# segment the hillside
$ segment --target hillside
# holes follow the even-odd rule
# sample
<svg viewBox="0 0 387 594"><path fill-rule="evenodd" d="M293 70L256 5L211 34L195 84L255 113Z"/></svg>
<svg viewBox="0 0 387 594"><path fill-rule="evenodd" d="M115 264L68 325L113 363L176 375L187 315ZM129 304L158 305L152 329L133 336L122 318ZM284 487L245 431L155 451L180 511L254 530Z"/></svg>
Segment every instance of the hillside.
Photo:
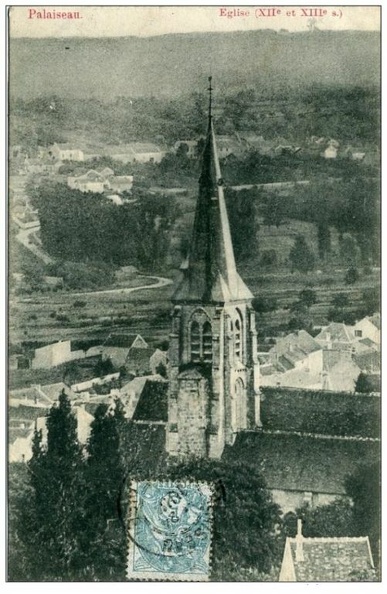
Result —
<svg viewBox="0 0 387 594"><path fill-rule="evenodd" d="M92 39L88 38L57 39L51 38L16 38L10 40L10 88L12 97L31 98L49 93L65 98L96 98L109 101L118 96L140 97L153 95L174 97L203 88L203 82L210 72L216 77L218 91L237 89L244 85L257 85L261 90L287 86L292 88L305 85L379 85L380 41L378 32L347 31L343 32L283 33L260 31L208 34L177 34L146 38L129 37Z"/></svg>

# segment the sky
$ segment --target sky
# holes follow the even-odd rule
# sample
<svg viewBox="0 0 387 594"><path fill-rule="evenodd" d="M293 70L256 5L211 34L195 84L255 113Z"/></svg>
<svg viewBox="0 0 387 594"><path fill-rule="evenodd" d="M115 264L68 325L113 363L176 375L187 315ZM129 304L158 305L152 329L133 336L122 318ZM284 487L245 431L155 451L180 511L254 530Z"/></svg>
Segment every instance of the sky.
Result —
<svg viewBox="0 0 387 594"><path fill-rule="evenodd" d="M27 6L13 6L10 10L10 35L14 37L62 37L83 36L87 37L138 36L144 37L172 33L205 32L225 32L264 29L286 29L290 31L306 31L311 24L308 12L311 8L326 9L326 14L315 16L313 25L322 30L343 30L347 29L368 30L380 30L379 6L364 6L364 1L362 6L325 5L321 7L278 5L267 4L244 6L239 5L207 6L94 6L48 5L41 7L31 4ZM74 19L52 18L38 18L44 16L43 7L46 12L46 16L64 12L79 13L79 18ZM269 8L275 11L276 15L270 14ZM271 15L263 17L263 13Z"/></svg>

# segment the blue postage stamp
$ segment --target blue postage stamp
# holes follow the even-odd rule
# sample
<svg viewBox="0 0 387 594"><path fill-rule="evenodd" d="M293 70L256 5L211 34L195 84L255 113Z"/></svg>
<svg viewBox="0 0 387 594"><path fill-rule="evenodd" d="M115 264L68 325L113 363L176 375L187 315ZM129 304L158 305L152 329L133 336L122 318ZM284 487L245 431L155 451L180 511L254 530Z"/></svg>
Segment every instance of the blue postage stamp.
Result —
<svg viewBox="0 0 387 594"><path fill-rule="evenodd" d="M212 515L211 504L212 487L208 484L199 482L162 481L139 481L132 483L132 492L129 525L129 547L127 573L128 579L147 580L204 581L209 579L210 572L211 530Z"/></svg>

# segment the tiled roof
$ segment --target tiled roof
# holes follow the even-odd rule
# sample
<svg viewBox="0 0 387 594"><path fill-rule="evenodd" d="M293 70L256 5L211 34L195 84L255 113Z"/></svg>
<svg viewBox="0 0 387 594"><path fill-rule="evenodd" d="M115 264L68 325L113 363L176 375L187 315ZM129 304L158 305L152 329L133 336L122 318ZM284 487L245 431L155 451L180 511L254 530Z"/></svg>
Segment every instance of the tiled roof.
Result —
<svg viewBox="0 0 387 594"><path fill-rule="evenodd" d="M296 491L341 495L345 494L345 480L348 475L353 473L360 463L365 464L375 461L380 455L380 443L376 441L362 441L314 437L297 434L285 435L262 431L260 432L243 432L239 433L233 446L227 446L223 456L235 460L248 460L260 471L265 479L269 489Z"/></svg>
<svg viewBox="0 0 387 594"><path fill-rule="evenodd" d="M351 573L373 570L373 562L368 537L347 538L301 538L303 560L296 560L297 538L287 538L287 545L289 546L295 574L295 581L300 582L342 582L351 580Z"/></svg>
<svg viewBox="0 0 387 594"><path fill-rule="evenodd" d="M339 323L333 322L330 324L321 330L321 331L315 338L316 341L328 341L329 339L333 342L351 342L354 340L354 336L352 328L348 327L343 323Z"/></svg>
<svg viewBox="0 0 387 594"><path fill-rule="evenodd" d="M380 373L381 365L380 355L377 351L370 351L364 352L354 355L354 360L361 370L362 371L371 371L375 372L379 371Z"/></svg>
<svg viewBox="0 0 387 594"><path fill-rule="evenodd" d="M310 354L317 351L321 350L321 345L317 343L309 333L304 330L300 330L299 332L291 333L284 337L278 338L275 345L269 351L272 361L274 357L278 357L278 364L285 370L292 369L297 361L300 361Z"/></svg>
<svg viewBox="0 0 387 594"><path fill-rule="evenodd" d="M23 404L26 406L35 406L46 407L52 405L53 401L49 394L44 390L36 386L32 386L28 388L10 390L9 395L9 404L12 406L18 406L19 404Z"/></svg>
<svg viewBox="0 0 387 594"><path fill-rule="evenodd" d="M121 398L124 404L127 417L138 420L167 421L167 395L168 382L158 374L156 375L137 377L120 389Z"/></svg>
<svg viewBox="0 0 387 594"><path fill-rule="evenodd" d="M110 334L107 339L103 343L104 346L110 346L126 348L131 348L133 344L137 337L141 336L137 334Z"/></svg>
<svg viewBox="0 0 387 594"><path fill-rule="evenodd" d="M25 439L31 435L33 434L34 428L33 424L26 428L16 427L9 427L8 432L8 438L9 444L15 443L14 442L18 439Z"/></svg>
<svg viewBox="0 0 387 594"><path fill-rule="evenodd" d="M150 369L150 358L153 353L153 348L130 348L125 365L128 371L137 374L145 373L149 373Z"/></svg>
<svg viewBox="0 0 387 594"><path fill-rule="evenodd" d="M167 381L160 379L156 380L152 379L148 379L145 383L144 387L141 393L132 419L138 421L158 421L167 422L168 418L168 403L167 399L168 383Z"/></svg>

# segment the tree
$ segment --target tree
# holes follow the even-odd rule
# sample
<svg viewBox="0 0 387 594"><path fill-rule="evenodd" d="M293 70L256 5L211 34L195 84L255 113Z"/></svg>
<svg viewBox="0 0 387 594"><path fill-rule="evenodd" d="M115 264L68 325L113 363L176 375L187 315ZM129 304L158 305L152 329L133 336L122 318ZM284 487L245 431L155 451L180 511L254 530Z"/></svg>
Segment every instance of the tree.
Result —
<svg viewBox="0 0 387 594"><path fill-rule="evenodd" d="M301 291L300 292L298 296L299 297L299 301L308 308L309 308L316 303L317 303L317 295L315 290L306 288Z"/></svg>
<svg viewBox="0 0 387 594"><path fill-rule="evenodd" d="M380 291L378 287L374 287L376 288L367 289L363 291L362 295L362 299L364 306L364 315L372 315L380 310Z"/></svg>
<svg viewBox="0 0 387 594"><path fill-rule="evenodd" d="M345 483L346 492L353 502L353 516L356 536L368 536L370 541L374 556L374 560L377 566L379 564L379 560L381 528L381 496L380 463L376 462L372 464L360 465L354 473L348 477Z"/></svg>
<svg viewBox="0 0 387 594"><path fill-rule="evenodd" d="M348 233L344 235L340 244L340 253L341 257L346 265L355 267L359 265L361 256L359 247L355 238Z"/></svg>
<svg viewBox="0 0 387 594"><path fill-rule="evenodd" d="M320 259L325 259L327 255L331 252L331 235L329 225L327 220L322 220L317 226L318 249L319 253Z"/></svg>
<svg viewBox="0 0 387 594"><path fill-rule="evenodd" d="M308 505L304 505L296 510L285 515L281 530L283 535L292 537L296 536L297 530L297 519L302 519L302 532L304 537L342 537L355 535L355 529L353 517L352 506L349 500L345 499L338 499L329 504L312 508Z"/></svg>
<svg viewBox="0 0 387 594"><path fill-rule="evenodd" d="M252 192L240 190L239 192L228 190L226 195L227 203L227 207L234 250L236 259L240 262L249 259L254 259L258 254L259 250L258 237L259 227L256 206L256 200Z"/></svg>
<svg viewBox="0 0 387 594"><path fill-rule="evenodd" d="M82 545L87 557L87 565L92 579L115 580L125 579L125 532L122 525L119 521L119 513L123 482L125 475L121 444L122 434L126 423L123 406L120 400L116 399L112 408L105 404L100 404L95 412L95 418L91 425L91 432L87 445L88 456L85 469L86 482L85 515Z"/></svg>
<svg viewBox="0 0 387 594"><path fill-rule="evenodd" d="M360 372L355 384L355 392L358 393L370 393L374 391L373 385L371 381L368 376L364 373Z"/></svg>
<svg viewBox="0 0 387 594"><path fill-rule="evenodd" d="M276 194L273 196L268 196L265 203L264 208L263 214L264 216L263 223L269 227L274 226L279 228L284 218L286 210L285 207L285 199L282 197Z"/></svg>
<svg viewBox="0 0 387 594"><path fill-rule="evenodd" d="M359 279L359 274L357 269L353 267L350 267L346 272L345 279L344 279L346 284L355 284Z"/></svg>
<svg viewBox="0 0 387 594"><path fill-rule="evenodd" d="M333 297L331 301L332 305L336 308L343 308L348 306L349 304L349 299L348 294L344 293L338 293Z"/></svg>
<svg viewBox="0 0 387 594"><path fill-rule="evenodd" d="M292 271L297 270L301 272L306 273L314 269L315 264L315 260L313 252L309 248L305 239L302 235L297 235L293 246L290 252L289 257L290 262Z"/></svg>
<svg viewBox="0 0 387 594"><path fill-rule="evenodd" d="M278 262L277 253L274 249L270 249L272 250L264 250L261 257L260 262L260 266L267 268L274 268L276 267Z"/></svg>
<svg viewBox="0 0 387 594"><path fill-rule="evenodd" d="M277 304L277 300L273 298L269 299L264 297L254 297L252 301L252 305L255 311L260 315L271 312L276 310L278 306Z"/></svg>
<svg viewBox="0 0 387 594"><path fill-rule="evenodd" d="M57 403L52 407L47 417L47 445L42 444L42 431L35 431L32 449L32 457L28 464L33 495L23 511L24 528L22 536L31 561L32 574L38 581L76 579L79 575L79 568L82 564L82 552L79 545L79 529L82 523L82 456L77 437L77 421L72 412L70 401L63 390Z"/></svg>
<svg viewBox="0 0 387 594"><path fill-rule="evenodd" d="M164 470L170 479L183 479L188 476L215 484L216 490L213 507L213 579L218 580L235 580L241 569L253 569L259 572L269 573L272 568L278 564L283 550L276 531L280 525L280 507L274 503L261 474L249 464L239 460L193 460L172 465Z"/></svg>
<svg viewBox="0 0 387 594"><path fill-rule="evenodd" d="M114 366L110 357L108 357L104 359L99 359L94 368L94 372L98 377L102 377L106 375L108 375L114 372L115 370Z"/></svg>

